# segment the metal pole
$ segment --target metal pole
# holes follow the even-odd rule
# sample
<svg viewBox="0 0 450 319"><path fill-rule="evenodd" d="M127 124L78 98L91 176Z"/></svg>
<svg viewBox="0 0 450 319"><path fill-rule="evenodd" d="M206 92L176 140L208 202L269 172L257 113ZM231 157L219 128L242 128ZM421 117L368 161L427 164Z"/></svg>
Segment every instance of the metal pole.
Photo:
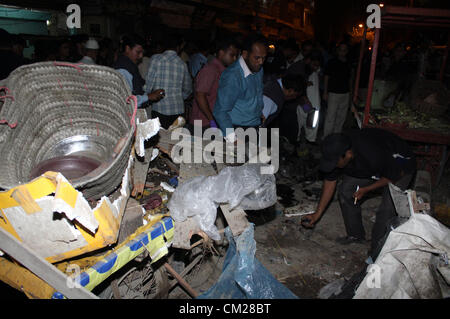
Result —
<svg viewBox="0 0 450 319"><path fill-rule="evenodd" d="M371 65L369 78L368 89L365 108L364 115L364 120L363 122L364 126L368 124L369 119L369 115L370 109L373 90L374 79L376 66L377 55L379 43L380 29L376 27L375 32L373 45L372 52Z"/></svg>
<svg viewBox="0 0 450 319"><path fill-rule="evenodd" d="M356 76L355 85L354 90L353 103L356 104L358 96L359 91L360 77L361 69L362 65L362 61L364 53L366 39L367 25L364 26L363 36L361 41L361 45L359 59Z"/></svg>
<svg viewBox="0 0 450 319"><path fill-rule="evenodd" d="M180 275L167 263L165 263L164 266L169 273L179 282L181 286L183 286L192 297L195 298L199 295Z"/></svg>

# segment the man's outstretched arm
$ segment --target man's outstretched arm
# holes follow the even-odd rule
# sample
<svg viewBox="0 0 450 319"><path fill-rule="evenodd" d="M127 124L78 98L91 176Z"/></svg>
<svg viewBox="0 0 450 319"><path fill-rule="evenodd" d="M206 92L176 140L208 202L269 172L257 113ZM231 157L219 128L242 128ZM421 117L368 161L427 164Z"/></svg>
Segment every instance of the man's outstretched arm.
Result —
<svg viewBox="0 0 450 319"><path fill-rule="evenodd" d="M322 193L316 210L313 214L304 216L302 219L302 223L305 227L310 228L314 227L315 223L319 220L332 198L336 188L337 180L331 181L325 179L323 184Z"/></svg>

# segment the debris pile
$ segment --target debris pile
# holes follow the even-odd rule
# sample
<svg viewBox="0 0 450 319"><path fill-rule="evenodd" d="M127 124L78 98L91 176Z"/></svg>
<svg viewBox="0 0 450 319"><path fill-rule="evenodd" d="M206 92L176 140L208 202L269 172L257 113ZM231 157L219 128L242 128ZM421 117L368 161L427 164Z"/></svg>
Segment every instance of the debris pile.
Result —
<svg viewBox="0 0 450 319"><path fill-rule="evenodd" d="M395 106L386 112L378 114L373 115L376 120L383 124L392 125L396 125L401 127L405 127L420 129L432 129L445 132L450 129L450 121L445 117L438 117L432 114L421 111L413 108L409 106L403 102L398 102Z"/></svg>

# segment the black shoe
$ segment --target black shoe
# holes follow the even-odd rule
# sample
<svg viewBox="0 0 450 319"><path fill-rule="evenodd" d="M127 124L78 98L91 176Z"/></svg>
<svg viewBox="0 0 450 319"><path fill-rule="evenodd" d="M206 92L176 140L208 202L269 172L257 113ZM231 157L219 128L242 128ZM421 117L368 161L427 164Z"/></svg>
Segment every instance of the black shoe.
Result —
<svg viewBox="0 0 450 319"><path fill-rule="evenodd" d="M336 242L342 245L346 245L354 243L356 243L360 244L365 242L365 239L363 238L359 238L351 236L347 236L345 237L341 237L336 239Z"/></svg>

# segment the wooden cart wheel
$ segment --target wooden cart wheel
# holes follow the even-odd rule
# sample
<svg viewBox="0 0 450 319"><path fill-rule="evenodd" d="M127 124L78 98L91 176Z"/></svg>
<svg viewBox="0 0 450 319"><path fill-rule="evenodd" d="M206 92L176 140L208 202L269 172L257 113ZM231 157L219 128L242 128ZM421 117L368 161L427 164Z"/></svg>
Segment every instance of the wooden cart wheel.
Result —
<svg viewBox="0 0 450 319"><path fill-rule="evenodd" d="M149 287L148 292L146 299L165 299L168 297L169 289L169 282L167 274L165 268L161 266L155 272L154 270L154 275L152 279L147 283L147 287Z"/></svg>
<svg viewBox="0 0 450 319"><path fill-rule="evenodd" d="M154 270L149 262L143 267L133 267L129 270L121 277L112 281L110 285L100 294L100 297L104 299L165 299L168 297L169 287L169 283L166 271L163 266L158 268L159 269Z"/></svg>

